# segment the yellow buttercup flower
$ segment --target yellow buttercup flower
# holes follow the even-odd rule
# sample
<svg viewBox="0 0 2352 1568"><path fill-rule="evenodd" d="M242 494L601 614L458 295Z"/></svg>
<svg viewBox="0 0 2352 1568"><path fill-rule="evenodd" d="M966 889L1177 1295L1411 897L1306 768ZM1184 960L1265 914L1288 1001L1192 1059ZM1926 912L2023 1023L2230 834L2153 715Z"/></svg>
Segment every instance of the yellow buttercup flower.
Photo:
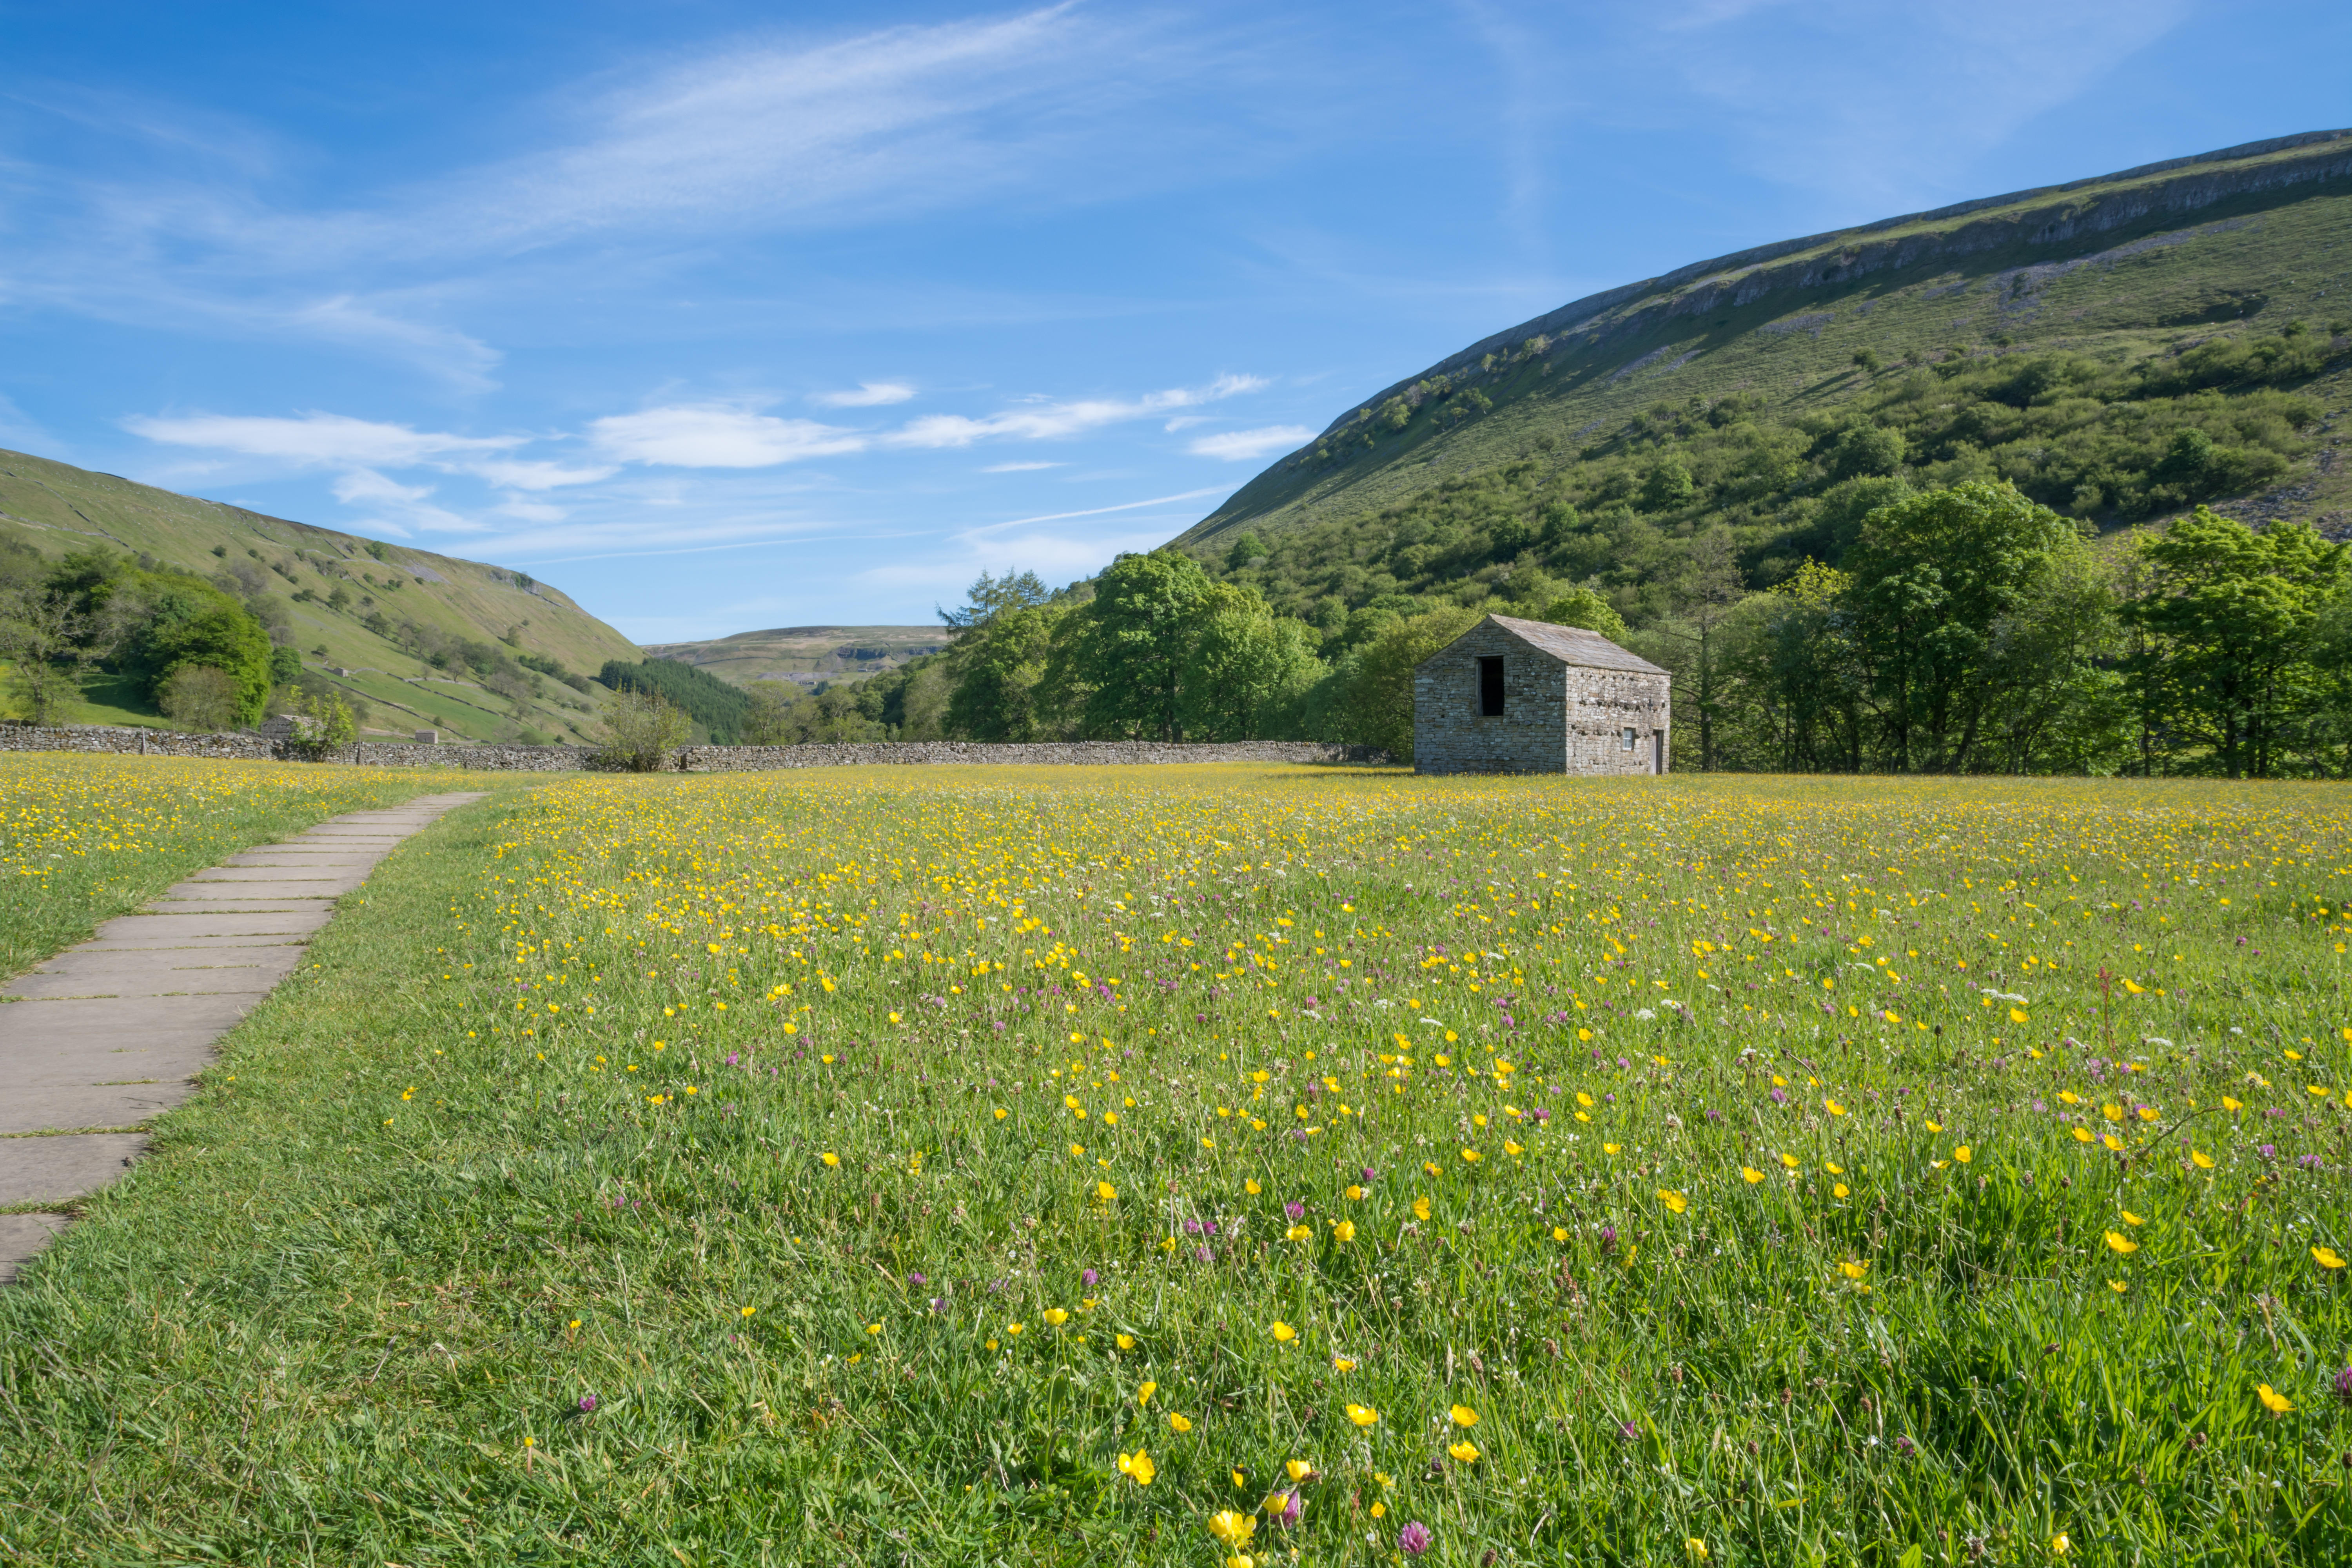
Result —
<svg viewBox="0 0 2352 1568"><path fill-rule="evenodd" d="M1454 1444L1448 1451L1456 1461L1465 1464L1476 1463L1480 1457L1480 1451L1466 1439Z"/></svg>
<svg viewBox="0 0 2352 1568"><path fill-rule="evenodd" d="M1379 1420L1379 1413L1371 1407L1355 1404L1349 1404L1345 1406L1345 1411L1349 1420L1359 1427L1369 1427L1377 1424Z"/></svg>
<svg viewBox="0 0 2352 1568"><path fill-rule="evenodd" d="M1286 1323L1277 1321L1271 1324L1270 1332L1278 1342L1287 1343L1293 1342L1297 1337L1297 1331Z"/></svg>
<svg viewBox="0 0 2352 1568"><path fill-rule="evenodd" d="M2139 1249L2139 1244L2114 1230L2107 1230L2105 1234L2105 1244L2117 1254L2128 1255Z"/></svg>
<svg viewBox="0 0 2352 1568"><path fill-rule="evenodd" d="M1051 1326L1059 1326L1067 1321L1069 1315L1068 1310L1058 1308L1052 1308L1045 1310L1042 1314L1045 1321Z"/></svg>
<svg viewBox="0 0 2352 1568"><path fill-rule="evenodd" d="M1121 1473L1128 1475L1139 1485L1149 1486L1156 1477L1156 1466L1144 1450L1139 1447L1133 1455L1120 1455L1118 1459L1118 1468Z"/></svg>
<svg viewBox="0 0 2352 1568"><path fill-rule="evenodd" d="M1849 1279L1858 1280L1864 1278L1867 1271L1867 1264L1860 1261L1848 1260L1841 1263L1840 1268L1842 1273Z"/></svg>
<svg viewBox="0 0 2352 1568"><path fill-rule="evenodd" d="M1254 1517L1228 1509L1220 1510L1209 1518L1208 1528L1217 1539L1230 1548L1237 1549L1249 1542L1257 1527Z"/></svg>
<svg viewBox="0 0 2352 1568"><path fill-rule="evenodd" d="M1479 1419L1478 1414L1474 1408L1456 1403L1450 1409L1450 1418L1454 1426L1464 1428L1474 1426Z"/></svg>
<svg viewBox="0 0 2352 1568"><path fill-rule="evenodd" d="M1153 1381L1146 1381L1139 1386L1135 1400L1139 1406L1148 1405L1157 1388L1157 1384Z"/></svg>
<svg viewBox="0 0 2352 1568"><path fill-rule="evenodd" d="M1676 1190L1660 1189L1655 1195L1675 1215L1681 1215L1686 1211L1688 1201L1685 1194Z"/></svg>
<svg viewBox="0 0 2352 1568"><path fill-rule="evenodd" d="M2331 1270L2340 1269L2346 1267L2346 1259L2326 1246L2315 1246L2311 1250L2313 1258L2322 1268Z"/></svg>
<svg viewBox="0 0 2352 1568"><path fill-rule="evenodd" d="M2276 1392L2267 1384L2258 1384L2257 1393L2262 1404L2274 1415L2284 1415L2292 1412L2294 1408L2293 1403Z"/></svg>
<svg viewBox="0 0 2352 1568"><path fill-rule="evenodd" d="M1192 1427L1192 1422L1183 1415L1171 1412L1167 1417L1168 1424L1171 1430L1179 1434L1188 1433Z"/></svg>
<svg viewBox="0 0 2352 1568"><path fill-rule="evenodd" d="M837 1168L841 1163L840 1158L837 1153L831 1152L825 1152L820 1155L821 1162L830 1168Z"/></svg>
<svg viewBox="0 0 2352 1568"><path fill-rule="evenodd" d="M2210 1170L2214 1168L2216 1163L2210 1155L2192 1148L2189 1152L2192 1163L2198 1169Z"/></svg>

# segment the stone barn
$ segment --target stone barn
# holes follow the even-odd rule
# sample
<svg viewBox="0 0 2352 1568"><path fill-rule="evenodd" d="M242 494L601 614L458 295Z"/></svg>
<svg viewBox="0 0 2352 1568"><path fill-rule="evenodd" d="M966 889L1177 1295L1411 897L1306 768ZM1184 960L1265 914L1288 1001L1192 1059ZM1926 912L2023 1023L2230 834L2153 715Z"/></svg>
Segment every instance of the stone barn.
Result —
<svg viewBox="0 0 2352 1568"><path fill-rule="evenodd" d="M1491 615L1418 666L1414 673L1414 756L1417 773L1559 773L1587 774L1664 774L1670 763L1670 678L1668 673L1590 630Z"/></svg>

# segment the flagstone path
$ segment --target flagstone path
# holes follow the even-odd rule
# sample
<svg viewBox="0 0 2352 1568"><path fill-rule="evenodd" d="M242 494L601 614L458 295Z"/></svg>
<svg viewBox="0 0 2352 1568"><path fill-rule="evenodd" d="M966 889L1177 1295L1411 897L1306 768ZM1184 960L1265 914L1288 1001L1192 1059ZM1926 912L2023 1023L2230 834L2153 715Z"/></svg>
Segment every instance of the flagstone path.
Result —
<svg viewBox="0 0 2352 1568"><path fill-rule="evenodd" d="M300 963L310 935L327 923L340 897L353 890L395 846L452 809L484 797L478 792L422 796L395 808L336 816L285 841L247 849L175 886L142 910L105 922L92 940L54 956L0 989L0 1207L72 1201L116 1180L148 1144L142 1125L194 1095L194 1078L214 1060L214 1043ZM61 1214L0 1214L0 1285L69 1223Z"/></svg>

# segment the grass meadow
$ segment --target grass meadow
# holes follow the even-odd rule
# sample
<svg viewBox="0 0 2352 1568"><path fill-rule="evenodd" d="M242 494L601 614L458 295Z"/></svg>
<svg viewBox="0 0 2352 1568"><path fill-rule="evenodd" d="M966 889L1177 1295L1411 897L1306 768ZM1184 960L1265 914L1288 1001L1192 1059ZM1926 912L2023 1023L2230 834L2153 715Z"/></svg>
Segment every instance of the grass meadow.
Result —
<svg viewBox="0 0 2352 1568"><path fill-rule="evenodd" d="M237 850L294 833L335 815L392 805L457 784L463 773L333 767L289 768L277 763L61 753L0 753L0 977L6 977L87 938L99 922L142 905L190 874Z"/></svg>
<svg viewBox="0 0 2352 1568"><path fill-rule="evenodd" d="M161 1123L154 1152L0 1300L0 1559L35 1563L823 1564L2320 1564L2352 1556L2352 1158L2351 792L2340 786L1873 779L1445 780L1328 769L907 769L516 782L409 841L230 1042L205 1095Z"/></svg>

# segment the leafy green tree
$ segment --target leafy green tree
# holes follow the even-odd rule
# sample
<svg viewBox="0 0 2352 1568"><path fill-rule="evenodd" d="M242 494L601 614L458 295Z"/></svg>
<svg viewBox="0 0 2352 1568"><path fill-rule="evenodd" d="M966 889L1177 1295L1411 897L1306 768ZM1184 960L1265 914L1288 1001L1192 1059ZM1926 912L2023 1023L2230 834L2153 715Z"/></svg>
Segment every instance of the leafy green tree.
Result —
<svg viewBox="0 0 2352 1568"><path fill-rule="evenodd" d="M1551 596L1536 618L1548 623L1591 630L1622 645L1631 635L1622 616L1603 596L1588 585L1576 585Z"/></svg>
<svg viewBox="0 0 2352 1568"><path fill-rule="evenodd" d="M791 715L803 698L800 689L791 682L756 679L743 688L748 700L739 722L740 743L751 746L772 746L793 743L796 731Z"/></svg>
<svg viewBox="0 0 2352 1568"><path fill-rule="evenodd" d="M1180 720L1182 733L1195 741L1270 739L1294 723L1307 689L1325 673L1311 628L1293 618L1275 616L1257 595L1221 584L1213 588L1202 611L1183 671Z"/></svg>
<svg viewBox="0 0 2352 1568"><path fill-rule="evenodd" d="M1202 614L1210 605L1212 584L1192 556L1166 550L1120 556L1096 580L1094 599L1078 613L1075 634L1058 652L1055 683L1066 691L1084 691L1078 709L1084 733L1096 737L1183 739L1183 680Z"/></svg>
<svg viewBox="0 0 2352 1568"><path fill-rule="evenodd" d="M1247 567L1253 562L1268 554L1266 547L1255 531L1245 530L1232 541L1224 555L1224 565L1228 571L1238 571Z"/></svg>
<svg viewBox="0 0 2352 1568"><path fill-rule="evenodd" d="M966 631L982 625L1001 612L1034 607L1046 603L1053 595L1043 581L1032 571L1010 572L996 576L983 571L968 589L966 603L954 608L940 608L937 613L943 625L953 631Z"/></svg>
<svg viewBox="0 0 2352 1568"><path fill-rule="evenodd" d="M1973 481L1921 494L1871 513L1848 563L1853 577L1849 599L1885 763L1896 772L1968 771L1993 704L2007 695L2008 667L1997 658L1997 630L2021 611L2063 557L2084 547L2073 523L2003 483Z"/></svg>
<svg viewBox="0 0 2352 1568"><path fill-rule="evenodd" d="M1002 610L960 637L952 652L953 685L947 696L942 724L947 734L989 742L1025 742L1056 738L1061 729L1055 691L1043 683L1060 630L1077 612L1060 606L1041 605Z"/></svg>
<svg viewBox="0 0 2352 1568"><path fill-rule="evenodd" d="M2217 769L2231 778L2274 776L2299 711L2322 700L2327 684L2312 662L2322 627L2352 590L2352 563L2344 545L2329 543L2305 524L2281 524L2261 532L2201 507L2141 544L2137 552L2151 573L2144 592L2123 608L2125 621L2148 636L2134 659L2134 677L2143 705L2159 715L2155 728L2170 731L2175 742L2210 747Z"/></svg>
<svg viewBox="0 0 2352 1568"><path fill-rule="evenodd" d="M1893 475L1901 468L1906 455L1906 442L1901 431L1883 426L1870 425L1847 429L1836 441L1829 454L1829 468L1833 479L1843 480L1859 477Z"/></svg>
<svg viewBox="0 0 2352 1568"><path fill-rule="evenodd" d="M1679 456L1669 456L1653 464L1644 477L1640 495L1640 504L1643 510L1652 512L1678 510L1689 504L1694 498L1696 488L1689 468Z"/></svg>
<svg viewBox="0 0 2352 1568"><path fill-rule="evenodd" d="M1484 619L1479 612L1466 607L1446 607L1387 626L1363 650L1339 713L1344 740L1384 748L1401 762L1411 762L1413 752L1413 673L1418 665Z"/></svg>
<svg viewBox="0 0 2352 1568"><path fill-rule="evenodd" d="M150 694L160 704L166 684L183 668L200 667L218 670L233 683L238 695L229 723L248 726L260 721L272 684L272 647L261 625L231 597L207 585L180 581L169 583L152 602L146 623L131 637L129 662L142 674Z"/></svg>

